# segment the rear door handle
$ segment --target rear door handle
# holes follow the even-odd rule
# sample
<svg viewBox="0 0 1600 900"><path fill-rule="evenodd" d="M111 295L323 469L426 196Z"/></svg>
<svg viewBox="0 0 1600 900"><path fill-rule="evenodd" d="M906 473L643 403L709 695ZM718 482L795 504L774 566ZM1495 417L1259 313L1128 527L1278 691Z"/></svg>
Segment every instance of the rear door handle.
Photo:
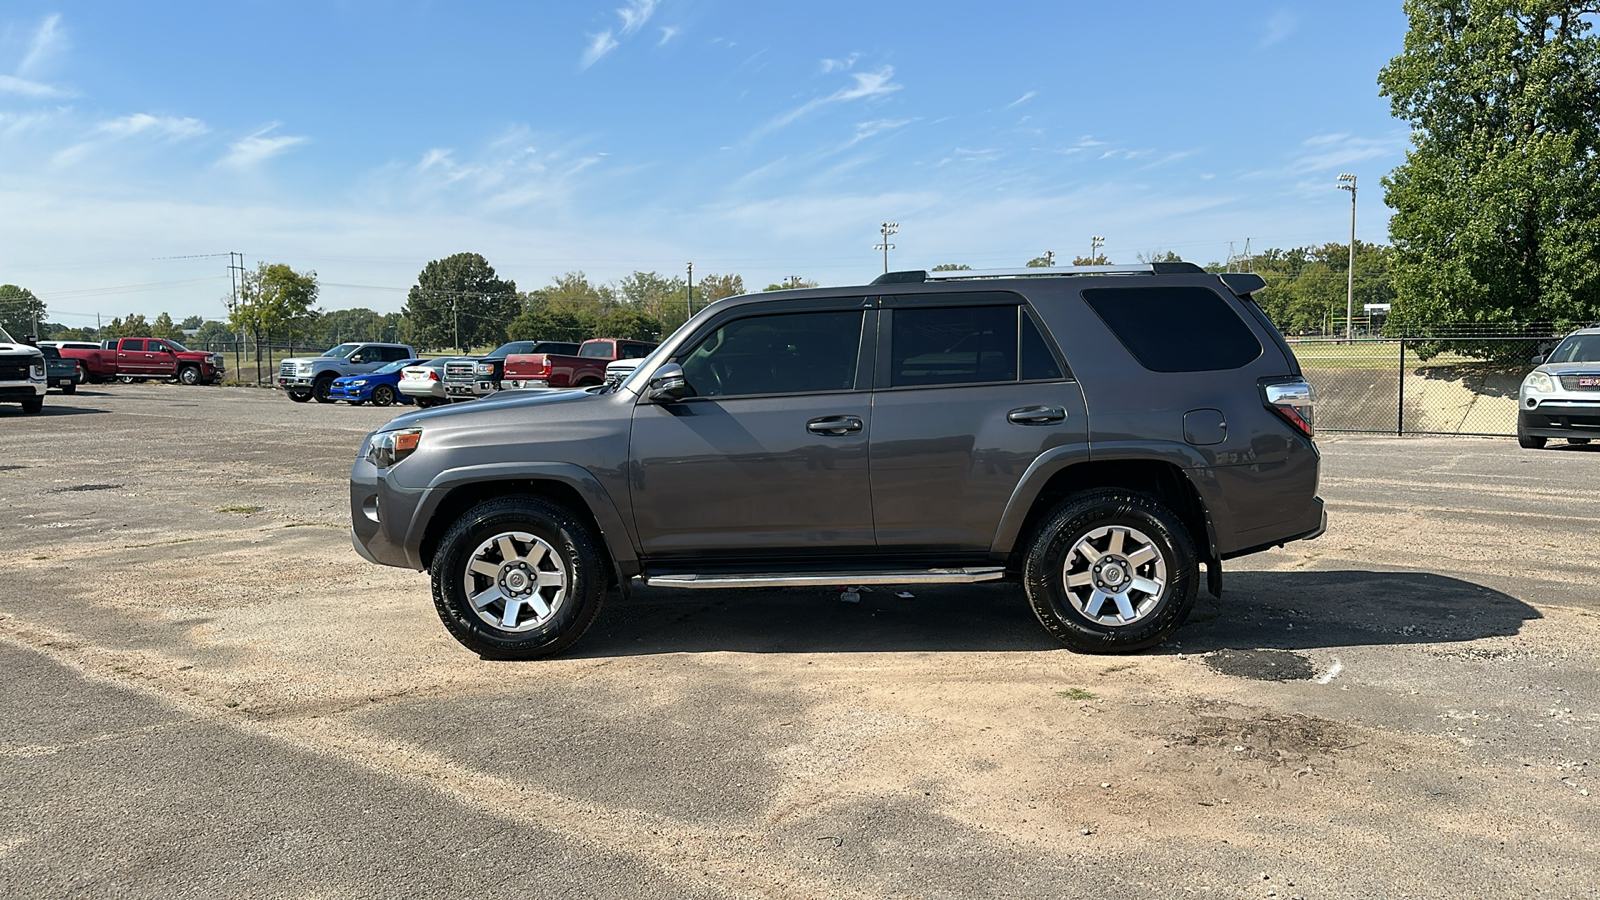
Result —
<svg viewBox="0 0 1600 900"><path fill-rule="evenodd" d="M1007 418L1012 423L1024 425L1039 425L1059 423L1067 419L1067 413L1063 408L1046 406L1032 406L1013 410L1008 413Z"/></svg>
<svg viewBox="0 0 1600 900"><path fill-rule="evenodd" d="M838 416L829 416L812 419L808 421L806 427L808 431L814 434L831 435L835 436L860 432L863 427L863 422L859 417L851 415L842 415Z"/></svg>

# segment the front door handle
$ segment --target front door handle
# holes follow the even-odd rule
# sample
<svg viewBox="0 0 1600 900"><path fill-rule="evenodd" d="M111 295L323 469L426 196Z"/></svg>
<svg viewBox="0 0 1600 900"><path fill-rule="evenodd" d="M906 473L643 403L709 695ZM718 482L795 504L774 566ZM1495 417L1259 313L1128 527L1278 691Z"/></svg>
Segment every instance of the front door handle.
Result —
<svg viewBox="0 0 1600 900"><path fill-rule="evenodd" d="M829 416L812 419L808 421L806 427L808 431L814 434L831 435L835 436L860 432L863 427L863 422L859 417L851 415L842 415L838 416Z"/></svg>
<svg viewBox="0 0 1600 900"><path fill-rule="evenodd" d="M1024 425L1039 425L1059 423L1067 419L1067 413L1063 408L1046 406L1032 406L1013 410L1008 413L1007 418L1012 423Z"/></svg>

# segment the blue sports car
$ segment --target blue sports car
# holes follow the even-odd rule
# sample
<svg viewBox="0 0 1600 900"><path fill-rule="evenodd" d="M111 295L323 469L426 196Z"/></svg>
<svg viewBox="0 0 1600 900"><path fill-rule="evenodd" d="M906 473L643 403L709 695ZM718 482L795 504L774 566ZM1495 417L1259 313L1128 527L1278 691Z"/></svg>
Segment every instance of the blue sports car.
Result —
<svg viewBox="0 0 1600 900"><path fill-rule="evenodd" d="M374 406L385 407L396 402L410 404L413 400L399 391L397 386L402 368L421 364L428 360L415 358L393 362L372 373L346 376L337 379L332 383L329 396L332 401L344 400L354 406L370 401Z"/></svg>

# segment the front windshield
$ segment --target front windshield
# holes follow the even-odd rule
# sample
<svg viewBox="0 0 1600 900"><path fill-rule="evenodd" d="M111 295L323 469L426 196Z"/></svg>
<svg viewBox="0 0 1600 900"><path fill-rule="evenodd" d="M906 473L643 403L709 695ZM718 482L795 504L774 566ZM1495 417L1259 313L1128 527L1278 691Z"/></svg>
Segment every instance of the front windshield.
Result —
<svg viewBox="0 0 1600 900"><path fill-rule="evenodd" d="M417 364L416 360L401 360L385 366L376 371L374 374L392 374L398 372L403 368Z"/></svg>
<svg viewBox="0 0 1600 900"><path fill-rule="evenodd" d="M503 358L512 354L523 354L535 352L534 347L536 342L528 341L517 341L504 344L491 353L485 358Z"/></svg>
<svg viewBox="0 0 1600 900"><path fill-rule="evenodd" d="M1569 363L1600 362L1600 333L1569 335L1556 349L1546 362L1552 363Z"/></svg>
<svg viewBox="0 0 1600 900"><path fill-rule="evenodd" d="M173 340L167 339L166 342L174 351L181 352L189 352L187 347Z"/></svg>
<svg viewBox="0 0 1600 900"><path fill-rule="evenodd" d="M357 343L349 343L339 345L329 350L321 355L325 358L336 358L341 359L347 357L356 349L361 345Z"/></svg>

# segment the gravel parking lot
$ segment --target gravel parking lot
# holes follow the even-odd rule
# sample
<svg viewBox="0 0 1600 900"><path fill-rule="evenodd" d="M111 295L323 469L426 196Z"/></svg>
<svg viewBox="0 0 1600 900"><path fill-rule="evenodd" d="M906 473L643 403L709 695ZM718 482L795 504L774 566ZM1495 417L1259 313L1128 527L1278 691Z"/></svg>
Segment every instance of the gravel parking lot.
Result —
<svg viewBox="0 0 1600 900"><path fill-rule="evenodd" d="M1600 445L1522 452L1512 440L1324 437L1325 537L1230 564L1222 601L1205 596L1173 643L1138 656L1086 657L1058 648L1031 617L1019 589L1000 585L869 591L855 605L818 590L615 592L594 629L567 657L533 663L485 663L456 645L434 616L425 575L365 564L347 542L346 476L360 438L398 410L293 404L275 391L147 384L51 393L42 417L0 406L0 506L7 529L0 586L0 895L11 897L683 897L1591 897L1600 833L1596 770L1600 655Z"/></svg>

